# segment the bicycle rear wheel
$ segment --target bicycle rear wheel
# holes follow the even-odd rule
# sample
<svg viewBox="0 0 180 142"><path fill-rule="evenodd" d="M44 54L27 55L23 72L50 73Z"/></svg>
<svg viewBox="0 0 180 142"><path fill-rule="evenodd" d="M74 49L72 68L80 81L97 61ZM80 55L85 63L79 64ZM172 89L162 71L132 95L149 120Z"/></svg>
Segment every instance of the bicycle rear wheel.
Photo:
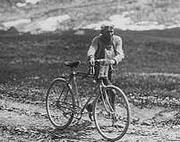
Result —
<svg viewBox="0 0 180 142"><path fill-rule="evenodd" d="M59 129L64 129L70 125L73 119L74 115L75 106L75 102L74 97L72 93L69 85L64 78L58 78L54 80L53 81L47 91L46 98L46 108L49 119L54 126Z"/></svg>
<svg viewBox="0 0 180 142"><path fill-rule="evenodd" d="M115 141L121 139L125 134L126 133L129 126L130 120L130 115L129 104L126 96L123 91L119 88L113 85L108 85L107 87L103 87L100 95L95 99L94 106L94 115L95 124L99 133L106 139L111 141ZM111 96L115 95L114 96L114 97Z"/></svg>

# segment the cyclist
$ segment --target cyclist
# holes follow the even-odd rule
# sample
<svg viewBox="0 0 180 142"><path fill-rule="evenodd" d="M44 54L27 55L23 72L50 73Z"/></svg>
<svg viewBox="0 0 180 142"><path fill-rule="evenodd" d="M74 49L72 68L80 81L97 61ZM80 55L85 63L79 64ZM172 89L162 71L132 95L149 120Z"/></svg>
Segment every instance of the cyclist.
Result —
<svg viewBox="0 0 180 142"><path fill-rule="evenodd" d="M110 24L103 24L101 27L100 34L93 38L91 44L87 53L89 63L91 66L95 66L95 72L94 76L96 81L98 81L100 77L104 76L108 76L102 79L105 85L113 84L111 83L112 79L112 65L118 65L119 61L120 63L124 57L124 52L122 48L122 39L120 36L114 35L114 25ZM99 63L94 64L96 59L104 59L102 64L107 65L108 63L108 66L101 67ZM114 92L110 93L110 98L113 108L114 101L115 101L113 93ZM87 107L88 112L92 112L92 104L90 103Z"/></svg>

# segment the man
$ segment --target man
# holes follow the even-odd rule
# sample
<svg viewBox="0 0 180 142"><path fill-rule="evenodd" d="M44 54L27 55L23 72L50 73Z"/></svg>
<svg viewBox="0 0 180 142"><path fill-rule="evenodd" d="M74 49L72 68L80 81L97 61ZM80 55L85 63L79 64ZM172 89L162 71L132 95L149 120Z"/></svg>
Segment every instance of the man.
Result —
<svg viewBox="0 0 180 142"><path fill-rule="evenodd" d="M91 44L87 53L88 59L91 66L94 66L95 65L95 77L95 78L97 82L99 78L103 76L101 75L106 75L106 76L103 81L105 85L111 84L112 69L112 65L118 65L119 61L120 63L124 57L124 53L122 47L122 40L120 36L114 35L114 26L110 24L105 24L101 26L100 34L94 38L93 39ZM96 66L95 64L95 60L97 59L104 59L102 64L104 64L104 66L106 67L99 66L101 65L97 63ZM92 104L90 104L87 107L87 109L90 113L92 110ZM113 105L114 100L113 93L110 93L112 102ZM103 70L108 70L107 73L103 73L103 72L107 72ZM106 65L107 65L108 63L108 67Z"/></svg>

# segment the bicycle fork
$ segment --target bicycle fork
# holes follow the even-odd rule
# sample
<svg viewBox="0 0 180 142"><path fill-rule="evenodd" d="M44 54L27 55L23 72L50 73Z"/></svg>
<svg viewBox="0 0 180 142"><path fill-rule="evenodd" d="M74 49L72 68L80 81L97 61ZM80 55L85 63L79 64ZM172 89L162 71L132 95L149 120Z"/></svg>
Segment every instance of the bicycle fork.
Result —
<svg viewBox="0 0 180 142"><path fill-rule="evenodd" d="M104 81L101 81L100 86L100 93L104 107L107 112L111 114L114 114L115 112L115 111L111 104L109 100L109 95L108 97L107 91L105 87L106 87L103 82Z"/></svg>

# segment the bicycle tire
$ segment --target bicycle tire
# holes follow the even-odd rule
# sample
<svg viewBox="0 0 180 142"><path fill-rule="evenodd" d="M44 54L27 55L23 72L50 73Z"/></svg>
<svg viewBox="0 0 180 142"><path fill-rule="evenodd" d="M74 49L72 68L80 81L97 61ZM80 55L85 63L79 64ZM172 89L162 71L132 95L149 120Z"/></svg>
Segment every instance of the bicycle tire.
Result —
<svg viewBox="0 0 180 142"><path fill-rule="evenodd" d="M73 120L75 108L75 100L70 86L64 78L57 78L53 80L48 89L46 95L46 109L50 122L57 128L62 130L69 126Z"/></svg>
<svg viewBox="0 0 180 142"><path fill-rule="evenodd" d="M93 115L95 122L96 127L101 136L110 141L116 141L122 138L126 133L128 129L130 122L130 109L128 100L124 92L119 88L113 85L109 85L101 89L105 90L108 95L108 97L110 93L107 91L113 90L116 99L114 107L115 107L115 110L113 107L113 111L111 110L113 106L109 106L109 101L110 100L106 100L105 103L103 98L102 100L102 97L106 96L102 94L104 93L100 93L100 95L98 95L94 102L93 113ZM107 109L108 105L109 107L108 111Z"/></svg>

